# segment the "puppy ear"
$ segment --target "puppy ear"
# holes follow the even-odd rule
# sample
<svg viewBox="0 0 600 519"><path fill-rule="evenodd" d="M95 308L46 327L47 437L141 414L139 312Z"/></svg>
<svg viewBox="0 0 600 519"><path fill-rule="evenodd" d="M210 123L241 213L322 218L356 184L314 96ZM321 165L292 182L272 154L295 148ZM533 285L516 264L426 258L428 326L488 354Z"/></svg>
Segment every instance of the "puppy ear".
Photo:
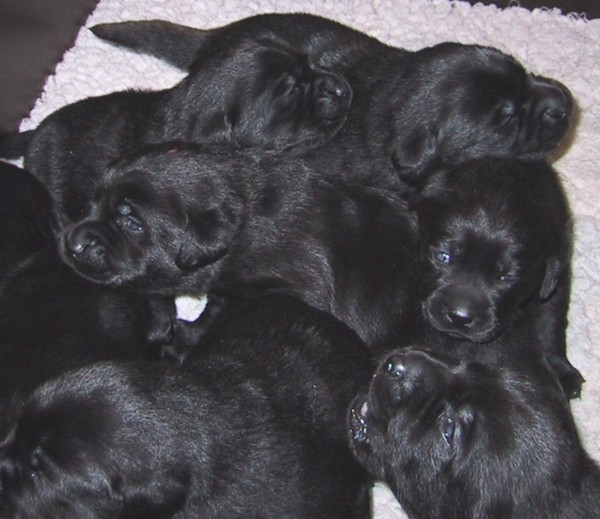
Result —
<svg viewBox="0 0 600 519"><path fill-rule="evenodd" d="M539 293L542 300L546 300L552 295L558 284L565 267L564 263L557 257L546 259L546 263L544 277Z"/></svg>
<svg viewBox="0 0 600 519"><path fill-rule="evenodd" d="M438 199L444 196L444 193L447 192L446 182L447 174L447 168L435 167L423 172L419 178L415 178L415 187L408 201L408 208L411 212L417 209L428 200Z"/></svg>
<svg viewBox="0 0 600 519"><path fill-rule="evenodd" d="M232 223L226 220L220 209L213 208L202 212L193 210L188 212L188 221L175 262L178 268L184 271L190 271L198 269L213 263L223 257L228 252L229 240L233 228Z"/></svg>
<svg viewBox="0 0 600 519"><path fill-rule="evenodd" d="M402 180L412 185L416 184L419 180L424 170L433 163L436 157L437 142L437 138L433 129L424 126L419 126L406 134L406 136L396 139L392 155L392 161Z"/></svg>

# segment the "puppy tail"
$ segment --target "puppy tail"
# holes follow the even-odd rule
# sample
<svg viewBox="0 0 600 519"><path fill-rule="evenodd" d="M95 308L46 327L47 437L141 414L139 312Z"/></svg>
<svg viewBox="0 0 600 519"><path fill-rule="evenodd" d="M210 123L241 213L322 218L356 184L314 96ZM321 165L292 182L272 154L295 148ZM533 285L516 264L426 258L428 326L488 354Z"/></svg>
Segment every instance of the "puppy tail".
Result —
<svg viewBox="0 0 600 519"><path fill-rule="evenodd" d="M27 150L27 148L33 136L34 130L30 130L24 132L12 134L8 134L0 137L0 157L6 159L18 159L24 156Z"/></svg>
<svg viewBox="0 0 600 519"><path fill-rule="evenodd" d="M93 34L102 39L117 45L125 47L142 54L150 55L161 59L174 66L187 71L191 66L207 37L213 31L197 29L161 20L150 20L148 21L131 21L127 22L98 24L90 28Z"/></svg>

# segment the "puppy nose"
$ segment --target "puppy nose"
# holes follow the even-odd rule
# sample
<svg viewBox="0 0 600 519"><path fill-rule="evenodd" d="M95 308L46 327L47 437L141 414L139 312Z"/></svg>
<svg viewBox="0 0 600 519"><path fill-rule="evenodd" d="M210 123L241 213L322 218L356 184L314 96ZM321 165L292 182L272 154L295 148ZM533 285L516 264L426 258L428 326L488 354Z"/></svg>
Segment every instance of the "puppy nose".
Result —
<svg viewBox="0 0 600 519"><path fill-rule="evenodd" d="M314 85L316 90L321 96L336 97L347 97L350 93L350 88L344 80L336 75L331 73L325 73L316 79Z"/></svg>
<svg viewBox="0 0 600 519"><path fill-rule="evenodd" d="M572 97L568 89L563 85L557 81L544 78L537 78L535 89L538 100L535 106L535 114L539 119L543 125L550 127L566 128L572 111L573 105Z"/></svg>
<svg viewBox="0 0 600 519"><path fill-rule="evenodd" d="M87 227L88 226L79 225L72 229L67 236L66 244L69 251L75 256L79 256L85 252L88 248L96 246L100 244L100 235Z"/></svg>
<svg viewBox="0 0 600 519"><path fill-rule="evenodd" d="M540 102L537 108L538 115L544 124L551 125L555 125L567 120L569 117L571 110L570 106L557 92L557 95L548 96Z"/></svg>
<svg viewBox="0 0 600 519"><path fill-rule="evenodd" d="M330 73L322 73L313 83L313 95L316 103L315 107L319 116L325 119L336 119L345 116L351 99L351 91L349 86L342 78Z"/></svg>
<svg viewBox="0 0 600 519"><path fill-rule="evenodd" d="M462 307L461 309L460 307L451 309L447 312L447 319L453 326L458 327L468 327L473 323L474 319L473 313L469 309Z"/></svg>
<svg viewBox="0 0 600 519"><path fill-rule="evenodd" d="M385 364L385 368L388 373L393 375L397 377L402 377L406 372L406 367L404 357L399 355L391 355L387 360Z"/></svg>

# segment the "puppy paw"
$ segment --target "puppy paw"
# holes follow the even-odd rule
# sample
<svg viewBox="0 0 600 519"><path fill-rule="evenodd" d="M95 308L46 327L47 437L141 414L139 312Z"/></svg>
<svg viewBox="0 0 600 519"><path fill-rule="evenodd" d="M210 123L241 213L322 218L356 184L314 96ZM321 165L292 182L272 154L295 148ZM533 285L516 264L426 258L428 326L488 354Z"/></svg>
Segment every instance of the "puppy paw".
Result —
<svg viewBox="0 0 600 519"><path fill-rule="evenodd" d="M178 365L182 365L187 355L179 350L177 346L173 344L162 344L159 349L159 355L161 360L172 363Z"/></svg>

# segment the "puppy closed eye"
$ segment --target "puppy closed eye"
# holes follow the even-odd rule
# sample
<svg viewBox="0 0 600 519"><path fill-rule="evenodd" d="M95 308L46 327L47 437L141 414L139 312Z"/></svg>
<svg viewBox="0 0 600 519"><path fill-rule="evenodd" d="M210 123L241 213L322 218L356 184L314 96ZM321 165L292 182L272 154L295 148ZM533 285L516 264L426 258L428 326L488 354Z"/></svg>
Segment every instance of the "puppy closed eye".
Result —
<svg viewBox="0 0 600 519"><path fill-rule="evenodd" d="M142 232L145 229L139 219L135 217L132 206L126 202L120 202L116 207L116 212L118 216L117 221L117 225L122 229L136 233Z"/></svg>
<svg viewBox="0 0 600 519"><path fill-rule="evenodd" d="M450 417L443 417L441 420L441 431L442 437L446 445L450 447L453 445L455 437L456 429L456 424L454 420Z"/></svg>
<svg viewBox="0 0 600 519"><path fill-rule="evenodd" d="M520 278L518 274L519 273L511 272L501 272L498 276L499 280L505 283L516 283L518 282Z"/></svg>
<svg viewBox="0 0 600 519"><path fill-rule="evenodd" d="M438 427L441 441L447 448L463 450L469 441L470 433L474 425L475 420L475 416L470 406L468 405L457 410L447 409L438 419Z"/></svg>
<svg viewBox="0 0 600 519"><path fill-rule="evenodd" d="M498 109L497 114L498 119L500 124L504 124L509 122L516 116L518 111L516 104L512 101L507 100L502 103Z"/></svg>

